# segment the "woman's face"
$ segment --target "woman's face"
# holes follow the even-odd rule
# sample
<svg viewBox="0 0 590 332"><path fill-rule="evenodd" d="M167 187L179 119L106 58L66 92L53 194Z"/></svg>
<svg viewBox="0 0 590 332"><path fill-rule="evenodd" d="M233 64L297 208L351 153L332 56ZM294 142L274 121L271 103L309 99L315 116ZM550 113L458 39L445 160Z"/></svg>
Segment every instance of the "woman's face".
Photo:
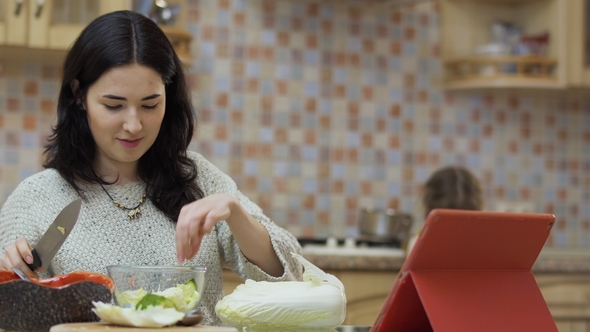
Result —
<svg viewBox="0 0 590 332"><path fill-rule="evenodd" d="M98 154L95 161L95 166L100 175L113 171L136 166L139 159L152 145L158 136L165 112L165 87L158 72L148 67L136 64L131 64L112 68L104 73L88 90L85 107L87 111L90 129L98 149Z"/></svg>

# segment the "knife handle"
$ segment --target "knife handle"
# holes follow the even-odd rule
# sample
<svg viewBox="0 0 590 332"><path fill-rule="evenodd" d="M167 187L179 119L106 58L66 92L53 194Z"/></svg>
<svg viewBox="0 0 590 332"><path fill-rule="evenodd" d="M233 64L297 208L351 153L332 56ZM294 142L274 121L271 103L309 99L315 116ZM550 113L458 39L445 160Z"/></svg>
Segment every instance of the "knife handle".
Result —
<svg viewBox="0 0 590 332"><path fill-rule="evenodd" d="M32 251L32 255L34 260L33 263L30 264L26 263L30 270L34 272L36 269L42 266L42 263L40 258L35 248Z"/></svg>

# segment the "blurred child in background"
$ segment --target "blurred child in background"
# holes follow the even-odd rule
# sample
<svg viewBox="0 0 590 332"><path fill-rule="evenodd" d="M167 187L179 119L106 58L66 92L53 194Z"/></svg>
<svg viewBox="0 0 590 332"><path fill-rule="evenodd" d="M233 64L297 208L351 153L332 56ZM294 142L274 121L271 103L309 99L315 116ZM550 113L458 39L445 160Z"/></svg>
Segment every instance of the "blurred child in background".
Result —
<svg viewBox="0 0 590 332"><path fill-rule="evenodd" d="M482 210L484 206L481 187L478 180L468 169L457 166L448 166L435 171L426 182L423 189L422 198L422 204L424 211L424 219L434 209L440 208L449 209L474 210ZM414 234L407 244L407 251L409 252L417 238L418 234Z"/></svg>

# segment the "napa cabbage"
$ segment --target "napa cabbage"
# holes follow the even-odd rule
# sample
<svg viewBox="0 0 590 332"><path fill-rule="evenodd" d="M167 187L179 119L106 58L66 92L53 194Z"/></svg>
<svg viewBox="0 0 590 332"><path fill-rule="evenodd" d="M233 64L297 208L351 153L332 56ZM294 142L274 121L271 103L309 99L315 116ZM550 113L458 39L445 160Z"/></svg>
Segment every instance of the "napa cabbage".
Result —
<svg viewBox="0 0 590 332"><path fill-rule="evenodd" d="M346 311L346 298L342 282L332 275L326 273L298 254L291 253L304 266L303 281L296 281L274 282L246 280L244 284L238 286L232 293L225 296L216 305L215 310L219 318L225 323L240 328L255 329L333 328L344 322Z"/></svg>

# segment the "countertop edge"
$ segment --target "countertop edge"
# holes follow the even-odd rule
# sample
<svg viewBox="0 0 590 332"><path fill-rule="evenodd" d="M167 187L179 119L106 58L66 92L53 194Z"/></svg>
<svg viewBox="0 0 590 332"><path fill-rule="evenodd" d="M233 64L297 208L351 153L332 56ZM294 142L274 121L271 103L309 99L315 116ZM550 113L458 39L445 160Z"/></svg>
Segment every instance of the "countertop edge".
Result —
<svg viewBox="0 0 590 332"><path fill-rule="evenodd" d="M354 256L338 255L316 254L304 254L303 256L313 264L324 270L330 270L387 271L399 271L403 265L406 257L368 256ZM566 273L570 274L581 273L590 273L590 256L582 256L578 255L570 256L553 256L543 255L538 257L530 270L534 273Z"/></svg>

